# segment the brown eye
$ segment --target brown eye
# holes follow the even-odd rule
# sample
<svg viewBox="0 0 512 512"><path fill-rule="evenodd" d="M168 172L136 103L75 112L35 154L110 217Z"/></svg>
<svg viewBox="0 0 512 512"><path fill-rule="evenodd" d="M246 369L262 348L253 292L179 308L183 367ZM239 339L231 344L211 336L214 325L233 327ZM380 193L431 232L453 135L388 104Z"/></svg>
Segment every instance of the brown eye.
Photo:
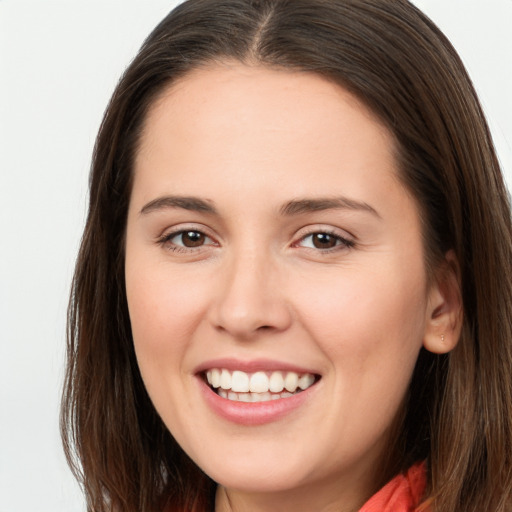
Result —
<svg viewBox="0 0 512 512"><path fill-rule="evenodd" d="M316 233L311 235L312 239L311 241L313 246L318 249L329 249L335 247L339 241L339 237L337 237L327 233Z"/></svg>
<svg viewBox="0 0 512 512"><path fill-rule="evenodd" d="M334 233L324 232L321 231L317 232L313 232L306 236L305 236L299 241L298 246L310 249L315 249L326 252L331 249L346 249L354 247L354 242L339 235Z"/></svg>
<svg viewBox="0 0 512 512"><path fill-rule="evenodd" d="M213 241L212 239L200 231L192 230L183 230L182 231L178 231L163 236L159 241L160 244L168 249L177 250L182 250L198 248L207 245L212 245Z"/></svg>
<svg viewBox="0 0 512 512"><path fill-rule="evenodd" d="M197 247L204 245L206 237L203 233L196 231L184 231L176 238L181 238L181 244L177 244L188 248Z"/></svg>

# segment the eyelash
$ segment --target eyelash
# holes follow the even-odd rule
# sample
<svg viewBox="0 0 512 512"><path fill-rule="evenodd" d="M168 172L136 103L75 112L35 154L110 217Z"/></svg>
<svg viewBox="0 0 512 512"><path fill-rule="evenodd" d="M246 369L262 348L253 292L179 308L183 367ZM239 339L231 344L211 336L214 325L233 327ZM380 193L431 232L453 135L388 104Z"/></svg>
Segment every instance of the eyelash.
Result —
<svg viewBox="0 0 512 512"><path fill-rule="evenodd" d="M344 237L334 231L326 229L320 229L308 233L301 237L299 241L293 244L294 246L298 246L307 239L316 235L327 235L334 238L336 242L336 245L330 248L303 247L306 249L321 253L322 254L329 254L337 251L350 249L356 246L355 241Z"/></svg>
<svg viewBox="0 0 512 512"><path fill-rule="evenodd" d="M170 251L175 252L185 253L194 252L201 249L206 245L214 245L216 244L204 244L194 247L188 247L175 244L170 241L179 236L187 233L191 233L198 234L202 236L206 239L212 240L213 239L204 233L204 232L197 229L179 229L181 230L174 231L170 233L165 234L158 238L157 243L166 249Z"/></svg>
<svg viewBox="0 0 512 512"><path fill-rule="evenodd" d="M205 247L205 245L217 245L210 236L206 235L203 231L196 229L181 229L164 235L158 238L157 243L166 249L173 252L186 253L195 252ZM303 246L303 248L312 251L323 254L328 254L342 250L346 250L355 247L355 242L340 235L332 230L324 229L319 229L305 234L296 242L291 246L296 247L300 247L305 240L316 235L327 235L334 238L336 243L333 247L324 248L312 247L307 247ZM182 246L171 242L171 240L187 233L192 233L200 235L206 240L210 240L214 243L210 244L201 243L199 246L191 247Z"/></svg>

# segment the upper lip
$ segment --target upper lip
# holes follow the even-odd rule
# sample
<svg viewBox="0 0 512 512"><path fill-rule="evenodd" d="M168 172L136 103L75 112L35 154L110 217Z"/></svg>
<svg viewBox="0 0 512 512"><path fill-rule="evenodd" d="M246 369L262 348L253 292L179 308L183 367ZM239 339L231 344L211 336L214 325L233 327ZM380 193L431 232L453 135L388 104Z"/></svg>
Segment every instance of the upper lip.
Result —
<svg viewBox="0 0 512 512"><path fill-rule="evenodd" d="M320 373L310 368L306 368L292 363L282 361L267 359L241 360L233 358L219 358L203 362L195 368L194 372L197 374L203 373L208 370L216 368L219 369L226 369L232 371L239 370L248 373L254 373L260 371L283 371L294 372L300 374L311 374L318 375Z"/></svg>

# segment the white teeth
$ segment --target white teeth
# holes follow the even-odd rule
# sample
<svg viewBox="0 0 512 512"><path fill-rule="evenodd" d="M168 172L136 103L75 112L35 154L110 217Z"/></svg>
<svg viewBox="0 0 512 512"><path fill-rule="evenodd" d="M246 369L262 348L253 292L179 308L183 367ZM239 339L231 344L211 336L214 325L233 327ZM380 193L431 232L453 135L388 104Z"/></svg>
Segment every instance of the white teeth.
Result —
<svg viewBox="0 0 512 512"><path fill-rule="evenodd" d="M220 396L231 400L248 402L272 400L289 396L298 391L307 389L315 383L315 375L308 373L300 375L295 372L283 372L279 371L269 372L259 371L251 374L238 370L232 372L226 369L213 368L206 372L206 378L209 384L212 388L217 389Z"/></svg>
<svg viewBox="0 0 512 512"><path fill-rule="evenodd" d="M243 393L239 393L223 390L221 387L218 391L219 396L226 399L233 401L244 402L249 403L270 401L290 397L295 395L286 391L279 393L275 393L273 394L269 392L263 393L255 393L251 392Z"/></svg>
<svg viewBox="0 0 512 512"><path fill-rule="evenodd" d="M273 372L269 380L269 390L274 393L280 393L284 388L284 379L281 372Z"/></svg>
<svg viewBox="0 0 512 512"><path fill-rule="evenodd" d="M225 390L231 389L232 379L231 380L231 375L229 371L225 369L224 368L221 372L220 377L220 387Z"/></svg>
<svg viewBox="0 0 512 512"><path fill-rule="evenodd" d="M234 371L232 375L231 387L232 391L237 392L249 392L250 388L249 383L249 376L244 372L238 371Z"/></svg>
<svg viewBox="0 0 512 512"><path fill-rule="evenodd" d="M297 388L298 384L298 376L296 373L292 372L288 372L286 376L284 381L286 390L291 393L295 392Z"/></svg>
<svg viewBox="0 0 512 512"><path fill-rule="evenodd" d="M264 372L260 371L253 374L250 379L249 390L252 392L261 393L268 392L269 388L269 379Z"/></svg>
<svg viewBox="0 0 512 512"><path fill-rule="evenodd" d="M304 390L311 386L314 382L315 379L313 375L309 374L305 374L300 377L298 381L298 385L300 389Z"/></svg>
<svg viewBox="0 0 512 512"><path fill-rule="evenodd" d="M267 392L265 392L263 393L253 394L253 400L254 402L261 401L270 401L272 396L271 393Z"/></svg>
<svg viewBox="0 0 512 512"><path fill-rule="evenodd" d="M219 369L213 369L211 372L211 380L210 384L215 388L221 387L220 386L220 374L221 374Z"/></svg>

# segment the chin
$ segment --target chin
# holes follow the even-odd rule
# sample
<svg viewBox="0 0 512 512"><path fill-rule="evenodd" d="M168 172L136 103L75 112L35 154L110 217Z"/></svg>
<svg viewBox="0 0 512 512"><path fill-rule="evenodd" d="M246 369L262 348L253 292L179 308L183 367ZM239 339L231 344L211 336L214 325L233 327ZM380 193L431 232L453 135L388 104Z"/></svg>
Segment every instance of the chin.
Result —
<svg viewBox="0 0 512 512"><path fill-rule="evenodd" d="M210 473L210 477L217 483L225 488L247 493L263 494L285 492L301 486L306 478L305 474L297 474L297 471L290 469L282 468L278 469L267 464L255 466L239 468L239 466L235 466L223 468L216 468Z"/></svg>

